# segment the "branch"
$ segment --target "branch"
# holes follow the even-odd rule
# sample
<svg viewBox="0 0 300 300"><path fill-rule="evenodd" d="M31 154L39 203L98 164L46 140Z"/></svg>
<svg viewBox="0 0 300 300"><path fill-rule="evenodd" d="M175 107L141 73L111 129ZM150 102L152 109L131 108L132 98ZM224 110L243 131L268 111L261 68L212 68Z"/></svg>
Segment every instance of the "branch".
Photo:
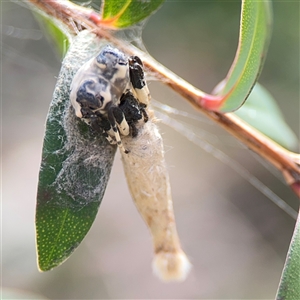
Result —
<svg viewBox="0 0 300 300"><path fill-rule="evenodd" d="M201 104L204 98L206 99L211 98L212 100L217 97L205 93L190 84L166 68L155 60L150 56L134 46L126 44L114 37L112 31L107 30L101 23L100 15L91 9L85 8L65 0L28 0L39 12L60 22L67 28L69 33L75 34L82 29L87 29L95 33L98 37L106 39L120 49L130 55L138 55L142 60L147 70L156 78L166 84L186 99L193 107L201 112L224 128L243 143L249 148L264 158L281 171L287 183L292 189L300 198L300 155L289 151L285 149L231 113L224 114L207 110Z"/></svg>

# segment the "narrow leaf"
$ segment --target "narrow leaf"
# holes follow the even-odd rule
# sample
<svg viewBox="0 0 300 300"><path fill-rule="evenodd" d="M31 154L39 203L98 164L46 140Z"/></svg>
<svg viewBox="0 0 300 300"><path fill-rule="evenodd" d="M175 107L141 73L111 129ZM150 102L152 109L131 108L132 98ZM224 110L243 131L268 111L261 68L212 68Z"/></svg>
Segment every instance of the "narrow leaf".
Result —
<svg viewBox="0 0 300 300"><path fill-rule="evenodd" d="M69 40L67 35L64 30L54 23L54 21L49 18L44 17L42 14L36 13L34 15L35 17L39 22L49 40L54 43L55 46L59 53L60 57L64 57L69 47Z"/></svg>
<svg viewBox="0 0 300 300"><path fill-rule="evenodd" d="M294 232L288 252L279 287L276 298L276 300L293 300L300 299L300 214L298 214L298 219L295 228Z"/></svg>
<svg viewBox="0 0 300 300"><path fill-rule="evenodd" d="M205 108L225 112L233 111L239 108L246 100L257 80L263 65L270 39L272 18L271 1L265 1L243 0L242 5L240 27L239 43L235 58L229 72L226 77L224 87L219 91L215 97L208 97L202 100L202 104Z"/></svg>
<svg viewBox="0 0 300 300"><path fill-rule="evenodd" d="M47 119L38 188L36 215L36 225L38 260L40 271L47 271L61 264L78 246L89 230L95 218L107 184L116 148L109 144L103 136L93 134L88 126L76 117L69 100L70 86L74 75L81 65L98 52L101 45L100 41L94 34L83 31L79 34L73 42L63 62L54 93Z"/></svg>
<svg viewBox="0 0 300 300"><path fill-rule="evenodd" d="M248 99L243 106L236 111L235 114L252 126L279 144L288 149L292 150L296 150L299 142L296 135L294 133L286 123L282 114L276 102L273 98L271 94L263 87L257 83L253 89Z"/></svg>
<svg viewBox="0 0 300 300"><path fill-rule="evenodd" d="M165 0L122 0L118 1L112 0L105 0L102 7L102 22L108 26L116 28L122 28L131 26L143 20L155 12L164 1Z"/></svg>

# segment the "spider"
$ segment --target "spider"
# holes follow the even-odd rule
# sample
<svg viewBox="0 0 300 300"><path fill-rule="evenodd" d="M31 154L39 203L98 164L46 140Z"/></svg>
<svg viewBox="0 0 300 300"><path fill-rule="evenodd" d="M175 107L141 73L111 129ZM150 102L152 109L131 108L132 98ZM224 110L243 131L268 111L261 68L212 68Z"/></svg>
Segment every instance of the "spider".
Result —
<svg viewBox="0 0 300 300"><path fill-rule="evenodd" d="M122 151L129 153L123 146L120 135L136 137L138 133L135 124L143 118L144 122L148 122L148 116L145 110L149 102L150 96L148 87L144 77L143 64L139 57L135 56L126 57L124 53L117 49L107 45L97 56L92 58L82 66L74 76L71 86L70 98L72 106L74 107L76 116L80 118L92 127L94 131L103 133L104 135L111 144L117 144Z"/></svg>

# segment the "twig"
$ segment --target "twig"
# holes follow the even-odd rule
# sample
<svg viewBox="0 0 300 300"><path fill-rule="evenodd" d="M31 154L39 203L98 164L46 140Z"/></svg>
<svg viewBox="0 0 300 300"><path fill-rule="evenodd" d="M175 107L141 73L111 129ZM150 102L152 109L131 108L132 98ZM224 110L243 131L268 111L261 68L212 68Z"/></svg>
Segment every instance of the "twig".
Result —
<svg viewBox="0 0 300 300"><path fill-rule="evenodd" d="M125 43L115 38L110 30L101 25L101 20L99 15L91 9L84 8L66 0L28 0L31 4L45 15L63 23L71 33L76 34L77 28L74 28L74 23L81 28L85 28L93 32L98 36L107 40L125 52L130 55L137 55L142 59L147 70L154 76L180 94L195 108L220 125L246 145L249 148L263 157L281 171L287 182L299 198L300 196L300 155L289 151L285 149L258 131L253 128L230 112L225 114L206 110L201 104L203 98L215 97L205 93L191 85L156 61L152 57L133 46Z"/></svg>

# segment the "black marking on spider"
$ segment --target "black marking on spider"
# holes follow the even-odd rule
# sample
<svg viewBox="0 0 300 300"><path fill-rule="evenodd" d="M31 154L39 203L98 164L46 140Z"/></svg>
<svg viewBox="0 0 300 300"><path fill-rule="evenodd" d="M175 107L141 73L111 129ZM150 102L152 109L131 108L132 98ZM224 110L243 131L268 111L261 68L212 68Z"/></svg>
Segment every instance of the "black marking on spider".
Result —
<svg viewBox="0 0 300 300"><path fill-rule="evenodd" d="M139 57L138 56L134 56L129 58L129 69L130 79L134 88L142 89L146 84L144 77L143 64Z"/></svg>
<svg viewBox="0 0 300 300"><path fill-rule="evenodd" d="M148 121L148 117L147 113L145 109L146 105L138 101L129 90L127 93L123 94L120 100L119 108L121 109L129 126L131 132L131 136L134 138L138 135L138 131L135 124L140 120L143 118L145 123Z"/></svg>
<svg viewBox="0 0 300 300"><path fill-rule="evenodd" d="M81 67L75 75L72 82L70 96L71 102L75 110L76 115L88 123L95 132L102 132L110 143L118 145L123 152L128 153L129 151L125 149L122 143L120 135L130 135L135 138L138 134L136 123L143 118L146 123L148 120L148 116L145 110L148 104L150 97L149 91L144 77L143 64L141 60L136 56L132 56L127 59L124 53L110 46L106 46L95 58L93 58Z"/></svg>

